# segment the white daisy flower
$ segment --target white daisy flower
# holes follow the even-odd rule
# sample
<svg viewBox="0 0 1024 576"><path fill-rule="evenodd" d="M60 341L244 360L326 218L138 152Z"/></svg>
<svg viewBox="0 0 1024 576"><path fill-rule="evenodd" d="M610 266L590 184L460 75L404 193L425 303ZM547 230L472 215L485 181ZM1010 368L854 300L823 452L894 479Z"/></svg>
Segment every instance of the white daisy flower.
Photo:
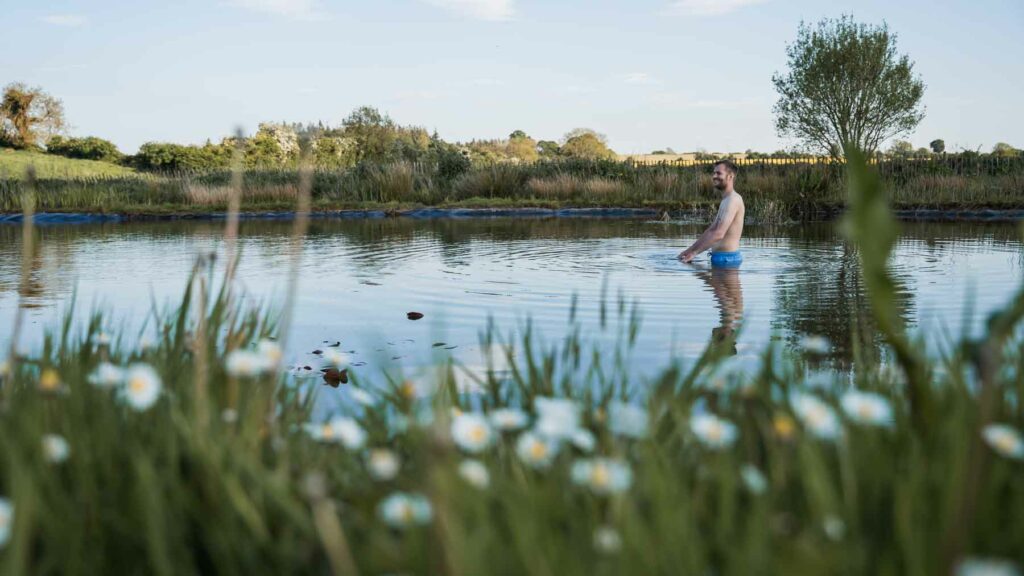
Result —
<svg viewBox="0 0 1024 576"><path fill-rule="evenodd" d="M957 563L954 572L954 576L1021 576L1021 572L1018 566L1012 562L1001 559L988 558L968 557Z"/></svg>
<svg viewBox="0 0 1024 576"><path fill-rule="evenodd" d="M6 498L0 497L0 548L6 545L10 538L11 530L14 518L14 507L11 501Z"/></svg>
<svg viewBox="0 0 1024 576"><path fill-rule="evenodd" d="M110 345L111 341L111 336L107 333L102 331L96 334L94 342L99 346L106 346Z"/></svg>
<svg viewBox="0 0 1024 576"><path fill-rule="evenodd" d="M376 480L385 481L391 480L396 477L400 469L401 465L399 457L394 451L386 449L374 449L369 451L367 458L367 467L371 476Z"/></svg>
<svg viewBox="0 0 1024 576"><path fill-rule="evenodd" d="M484 489L488 487L490 482L490 476L489 471L485 465L478 460L472 459L467 459L460 463L458 469L458 473L462 479L472 486L478 489Z"/></svg>
<svg viewBox="0 0 1024 576"><path fill-rule="evenodd" d="M840 403L843 410L850 419L859 424L888 427L893 425L893 413L891 405L885 397L875 393L850 390L841 396Z"/></svg>
<svg viewBox="0 0 1024 576"><path fill-rule="evenodd" d="M324 442L339 443L351 450L358 450L364 446L367 434L354 419L347 417L336 417L322 424L311 424L306 426L307 432L316 440Z"/></svg>
<svg viewBox="0 0 1024 576"><path fill-rule="evenodd" d="M746 464L741 467L740 473L741 479L748 490L753 494L759 495L765 493L768 487L768 481L764 474L755 466L750 464Z"/></svg>
<svg viewBox="0 0 1024 576"><path fill-rule="evenodd" d="M646 409L635 405L621 402L612 402L609 406L608 426L610 431L616 435L634 439L641 439L646 437L648 429L648 413Z"/></svg>
<svg viewBox="0 0 1024 576"><path fill-rule="evenodd" d="M340 370L348 367L350 363L349 355L335 349L331 349L323 352L323 357L328 363L330 365Z"/></svg>
<svg viewBox="0 0 1024 576"><path fill-rule="evenodd" d="M535 427L537 433L552 439L567 439L579 428L580 416L580 407L571 400L546 397L537 397L534 402L538 417Z"/></svg>
<svg viewBox="0 0 1024 576"><path fill-rule="evenodd" d="M378 506L377 511L380 518L388 525L394 528L402 529L418 525L423 525L430 522L432 515L432 508L429 501L423 496L419 494L395 492L382 501Z"/></svg>
<svg viewBox="0 0 1024 576"><path fill-rule="evenodd" d="M543 469L549 467L553 459L557 454L559 447L558 442L532 432L525 432L517 439L516 446L516 452L518 457L528 466L535 469Z"/></svg>
<svg viewBox="0 0 1024 576"><path fill-rule="evenodd" d="M279 344L273 340L265 339L261 339L257 344L256 351L263 359L266 370L272 370L277 368L283 358L283 352Z"/></svg>
<svg viewBox="0 0 1024 576"><path fill-rule="evenodd" d="M982 435L987 444L996 452L1005 457L1020 460L1024 460L1024 439L1020 433L1009 425L1001 424L989 424L982 430Z"/></svg>
<svg viewBox="0 0 1024 576"><path fill-rule="evenodd" d="M121 397L134 409L140 411L146 410L153 406L158 399L162 389L162 382L156 371L150 366L146 364L134 364L128 368L125 377L125 382Z"/></svg>
<svg viewBox="0 0 1024 576"><path fill-rule="evenodd" d="M604 525L596 528L593 537L595 549L599 552L609 554L613 554L619 552L622 546L622 540L617 530L610 526Z"/></svg>
<svg viewBox="0 0 1024 576"><path fill-rule="evenodd" d="M10 370L10 366L9 361L5 360L0 363L0 379L8 375Z"/></svg>
<svg viewBox="0 0 1024 576"><path fill-rule="evenodd" d="M579 428L570 436L569 441L575 447L584 452L589 453L593 451L596 444L596 440L594 436L590 431L583 428Z"/></svg>
<svg viewBox="0 0 1024 576"><path fill-rule="evenodd" d="M811 433L821 439L834 439L841 435L841 430L839 421L833 409L815 396L806 394L794 393L789 400L797 416Z"/></svg>
<svg viewBox="0 0 1024 576"><path fill-rule="evenodd" d="M226 357L225 360L226 369L229 375L235 378L252 378L258 376L263 373L267 365L263 356L255 352L248 350L239 349L231 351Z"/></svg>
<svg viewBox="0 0 1024 576"><path fill-rule="evenodd" d="M828 353L831 348L831 344L828 339L823 336L817 335L807 335L802 338L799 345L807 352L812 354L823 355Z"/></svg>
<svg viewBox="0 0 1024 576"><path fill-rule="evenodd" d="M491 445L494 440L494 433L486 417L479 414L461 414L452 419L451 434L455 444L465 451L474 454L480 453Z"/></svg>
<svg viewBox="0 0 1024 576"><path fill-rule="evenodd" d="M830 515L823 520L823 529L829 538L834 541L838 541L842 539L846 531L845 523L838 516Z"/></svg>
<svg viewBox="0 0 1024 576"><path fill-rule="evenodd" d="M101 362L96 368L88 377L88 381L95 386L103 388L113 388L119 385L124 381L125 373L123 369L108 362Z"/></svg>
<svg viewBox="0 0 1024 576"><path fill-rule="evenodd" d="M616 459L596 458L594 459L578 460L574 462L571 471L571 477L574 483L588 487L596 494L603 495L616 494L628 490L632 482L632 470L626 462Z"/></svg>
<svg viewBox="0 0 1024 576"><path fill-rule="evenodd" d="M44 457L48 463L59 464L64 462L69 458L70 450L68 443L62 436L55 434L47 434L42 437L42 445Z"/></svg>
<svg viewBox="0 0 1024 576"><path fill-rule="evenodd" d="M717 450L727 448L734 444L738 436L738 432L735 425L712 414L699 414L692 417L690 423L691 430L706 447Z"/></svg>
<svg viewBox="0 0 1024 576"><path fill-rule="evenodd" d="M348 388L350 395L355 402L364 406L373 406L377 403L375 397L367 391L353 387Z"/></svg>
<svg viewBox="0 0 1024 576"><path fill-rule="evenodd" d="M494 410L490 413L490 420L495 429L502 431L512 431L524 428L528 422L528 415L522 410L511 408L502 408Z"/></svg>

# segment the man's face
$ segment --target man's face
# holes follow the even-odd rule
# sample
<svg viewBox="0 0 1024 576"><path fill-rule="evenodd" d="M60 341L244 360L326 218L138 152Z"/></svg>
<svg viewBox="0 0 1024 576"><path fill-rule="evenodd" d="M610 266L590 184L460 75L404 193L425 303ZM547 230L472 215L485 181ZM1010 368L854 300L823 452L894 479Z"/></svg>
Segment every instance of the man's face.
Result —
<svg viewBox="0 0 1024 576"><path fill-rule="evenodd" d="M718 165L714 167L712 175L712 182L715 189L720 191L726 189L728 183L733 176L726 168L724 165Z"/></svg>

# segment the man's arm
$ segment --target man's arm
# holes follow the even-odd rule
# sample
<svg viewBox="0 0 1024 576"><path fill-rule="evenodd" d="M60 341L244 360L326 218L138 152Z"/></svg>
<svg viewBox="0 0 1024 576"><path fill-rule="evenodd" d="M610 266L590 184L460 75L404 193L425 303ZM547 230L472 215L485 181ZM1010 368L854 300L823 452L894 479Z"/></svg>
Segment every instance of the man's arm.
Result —
<svg viewBox="0 0 1024 576"><path fill-rule="evenodd" d="M690 262L698 254L710 248L722 240L732 223L738 211L738 204L730 197L722 202L715 220L693 244L679 255L679 258L685 262Z"/></svg>

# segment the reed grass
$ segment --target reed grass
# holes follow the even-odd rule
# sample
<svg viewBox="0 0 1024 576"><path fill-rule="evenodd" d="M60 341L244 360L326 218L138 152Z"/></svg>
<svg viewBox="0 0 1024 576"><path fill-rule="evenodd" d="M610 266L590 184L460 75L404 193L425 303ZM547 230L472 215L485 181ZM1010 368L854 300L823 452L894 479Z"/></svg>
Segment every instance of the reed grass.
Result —
<svg viewBox="0 0 1024 576"><path fill-rule="evenodd" d="M431 375L352 374L352 382L337 389L283 372L272 338L288 333L268 312L243 308L232 296L230 275L217 284L203 258L177 308L153 312L154 343L103 333L104 318L97 316L80 329L68 319L32 355L11 357L0 374L0 572L7 574L552 574L961 574L984 561L1024 564L1024 443L1023 289L989 319L985 333L937 351L909 338L898 319L887 261L896 230L880 180L855 164L846 229L858 247L872 313L890 348L881 365L858 353L853 368L825 387L808 385L818 352L764 351L760 369L749 374L731 367L729 345L713 342L693 365L669 362L659 376L641 382L624 362L641 326L635 308L602 302L600 330L619 341L610 349L585 334L571 307L566 337L548 342L527 326L507 337L490 325L480 338L493 363L509 367L470 373L447 364ZM137 403L137 381L103 383L101 364L151 366L163 384L152 405ZM522 411L525 429L500 430L480 418L503 408ZM844 406L853 391L870 392L892 415ZM307 214L314 174L306 168L299 190L299 214ZM299 218L294 229L292 259L300 258L305 219ZM315 411L318 396L341 396L330 415ZM288 319L294 291L290 287L281 318ZM1017 432L994 437L995 423ZM530 446L530 433L551 444Z"/></svg>
<svg viewBox="0 0 1024 576"><path fill-rule="evenodd" d="M704 164L688 166L630 164L626 162L564 160L529 164L501 163L476 166L457 176L442 175L438 166L422 163L361 164L349 169L313 169L310 199L315 210L377 207L468 206L646 207L672 211L703 211L719 202ZM225 211L230 199L230 171L161 175L41 177L37 183L39 211L119 212L128 215ZM937 158L933 160L893 161L878 164L882 183L897 208L954 210L1023 208L1024 204L1024 160L972 161ZM746 200L749 215L759 222L831 218L846 208L846 164L767 164L742 166L736 186ZM247 171L241 188L247 210L281 210L294 203L300 179L296 169ZM22 179L0 179L0 212L12 213L20 210Z"/></svg>

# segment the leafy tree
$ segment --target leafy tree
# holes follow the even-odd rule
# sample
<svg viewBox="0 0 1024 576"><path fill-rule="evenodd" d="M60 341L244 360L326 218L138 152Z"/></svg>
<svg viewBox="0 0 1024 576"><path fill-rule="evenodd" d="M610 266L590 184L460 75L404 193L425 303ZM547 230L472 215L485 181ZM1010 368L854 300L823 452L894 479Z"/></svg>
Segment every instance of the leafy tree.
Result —
<svg viewBox="0 0 1024 576"><path fill-rule="evenodd" d="M560 150L561 154L569 157L589 159L616 159L616 154L606 146L606 138L601 134L587 128L577 128L565 134L565 140Z"/></svg>
<svg viewBox="0 0 1024 576"><path fill-rule="evenodd" d="M314 164L327 167L348 167L356 164L358 153L357 144L354 139L342 137L323 136L312 139L311 146Z"/></svg>
<svg viewBox="0 0 1024 576"><path fill-rule="evenodd" d="M898 140L893 143L888 151L889 154L895 156L902 156L904 157L913 155L914 151L914 147L910 142L903 140Z"/></svg>
<svg viewBox="0 0 1024 576"><path fill-rule="evenodd" d="M1009 144L1004 142L998 142L993 148L992 153L997 156L1004 157L1012 157L1017 155L1021 152Z"/></svg>
<svg viewBox="0 0 1024 576"><path fill-rule="evenodd" d="M913 64L906 55L896 53L896 35L890 32L886 24L875 26L855 22L850 15L837 19L825 19L813 27L801 22L796 42L787 47L789 72L785 74L775 73L772 79L780 98L774 107L777 131L781 136L797 138L810 147L822 152L837 155L848 143L868 153L874 153L883 141L911 131L923 119L924 109L921 103L925 84L914 74Z"/></svg>
<svg viewBox="0 0 1024 576"><path fill-rule="evenodd" d="M225 139L220 146L207 143L204 147L194 146L187 146L170 143L149 142L140 146L138 153L130 158L130 163L140 169L165 172L207 170L214 168L222 168L230 165L231 153L234 144L232 139Z"/></svg>
<svg viewBox="0 0 1024 576"><path fill-rule="evenodd" d="M940 154L945 152L945 144L944 140L940 139L936 139L930 142L929 146L932 152L936 154Z"/></svg>
<svg viewBox="0 0 1024 576"><path fill-rule="evenodd" d="M507 153L509 157L518 159L524 161L534 161L538 159L539 155L537 148L537 142L518 129L511 134L506 147Z"/></svg>
<svg viewBox="0 0 1024 576"><path fill-rule="evenodd" d="M124 156L112 142L96 137L89 137L79 138L58 136L51 137L47 144L46 148L49 153L71 158L95 160L110 162L119 162Z"/></svg>
<svg viewBox="0 0 1024 576"><path fill-rule="evenodd" d="M18 148L27 148L46 143L51 137L60 133L65 127L63 104L60 100L46 93L39 87L31 88L22 83L11 83L5 87L0 104L0 145L6 145Z"/></svg>
<svg viewBox="0 0 1024 576"><path fill-rule="evenodd" d="M561 151L558 142L547 140L542 140L537 143L537 148L539 153L542 158L553 158L559 156Z"/></svg>
<svg viewBox="0 0 1024 576"><path fill-rule="evenodd" d="M916 150L915 154L920 157L926 157L930 156L932 152L929 148L923 147L921 147Z"/></svg>

